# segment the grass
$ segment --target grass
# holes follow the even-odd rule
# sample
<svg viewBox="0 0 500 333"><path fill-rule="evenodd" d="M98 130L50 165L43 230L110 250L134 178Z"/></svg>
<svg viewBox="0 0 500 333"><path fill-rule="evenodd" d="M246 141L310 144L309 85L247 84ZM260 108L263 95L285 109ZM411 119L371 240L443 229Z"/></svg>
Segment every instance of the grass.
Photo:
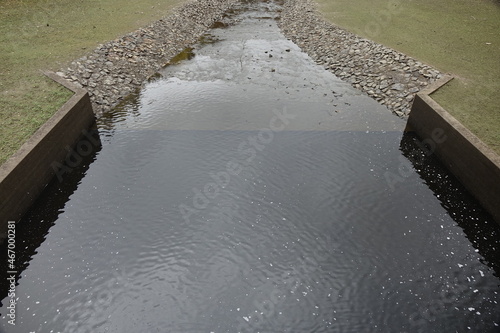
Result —
<svg viewBox="0 0 500 333"><path fill-rule="evenodd" d="M184 0L24 0L0 0L0 165L13 154L42 124L54 114L71 95L71 93L45 77L39 70L52 70L57 71L73 60L94 49L98 44L111 40L145 25L166 15L169 10Z"/></svg>
<svg viewBox="0 0 500 333"><path fill-rule="evenodd" d="M500 155L500 111L497 99L500 94L500 1L496 0L317 0L320 10L327 20L352 32L405 53L446 73L452 74L455 79L432 95L433 98L495 151Z"/></svg>

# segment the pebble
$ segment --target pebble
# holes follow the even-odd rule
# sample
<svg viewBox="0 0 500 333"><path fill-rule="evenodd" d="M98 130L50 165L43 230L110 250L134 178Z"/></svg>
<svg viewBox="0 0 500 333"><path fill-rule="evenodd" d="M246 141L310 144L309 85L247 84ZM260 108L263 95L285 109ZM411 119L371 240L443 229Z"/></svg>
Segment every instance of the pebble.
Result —
<svg viewBox="0 0 500 333"><path fill-rule="evenodd" d="M57 74L73 82L78 86L85 88L89 93L93 106L94 111L98 116L109 110L117 104L132 91L139 87L146 80L167 64L169 60L190 45L194 44L211 26L215 22L221 19L224 12L232 6L237 0L193 0L175 9L167 16L147 26L104 44L100 44L90 53L72 62L67 69L60 70Z"/></svg>
<svg viewBox="0 0 500 333"><path fill-rule="evenodd" d="M440 78L442 74L435 69L394 50L351 33L324 20L310 0L285 0L279 23L283 33L319 64L354 87L386 106L394 113L402 117L407 116L416 93L422 88ZM74 61L66 69L60 70L57 74L86 89L91 97L94 110L98 116L109 110L169 62L173 57L198 40L215 23L221 20L225 11L229 9L237 0L193 0L173 10L171 14L147 26L116 39L100 45L89 54Z"/></svg>
<svg viewBox="0 0 500 333"><path fill-rule="evenodd" d="M334 74L381 103L387 106L392 112L401 117L405 117L409 114L413 100L420 87L424 87L440 78L442 74L437 70L395 50L359 36L324 20L311 0L285 0L279 24L285 36L293 41L306 53L318 63Z"/></svg>

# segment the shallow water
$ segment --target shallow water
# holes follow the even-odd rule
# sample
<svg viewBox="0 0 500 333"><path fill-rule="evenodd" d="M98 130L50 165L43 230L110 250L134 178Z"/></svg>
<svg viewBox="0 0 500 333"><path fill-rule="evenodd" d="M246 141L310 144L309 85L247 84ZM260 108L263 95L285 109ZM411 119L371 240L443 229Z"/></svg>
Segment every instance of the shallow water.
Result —
<svg viewBox="0 0 500 333"><path fill-rule="evenodd" d="M23 270L18 277L16 326L9 325L5 316L8 297L3 300L1 328L6 332L461 332L496 332L500 323L499 228L455 180L431 157L425 156L411 134L403 134L405 124L386 109L316 65L280 33L274 20L279 14L279 5L272 2L247 2L240 5L192 51L196 56L165 68L156 78L97 124L103 146L65 178L65 183L53 183L33 211L17 227L18 248L27 247L18 257Z"/></svg>

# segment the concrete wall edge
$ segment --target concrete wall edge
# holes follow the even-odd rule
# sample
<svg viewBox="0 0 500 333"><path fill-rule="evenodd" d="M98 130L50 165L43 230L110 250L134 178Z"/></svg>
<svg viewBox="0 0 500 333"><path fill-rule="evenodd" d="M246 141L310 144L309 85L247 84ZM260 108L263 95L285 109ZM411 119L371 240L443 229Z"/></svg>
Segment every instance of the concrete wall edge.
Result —
<svg viewBox="0 0 500 333"><path fill-rule="evenodd" d="M46 76L75 93L44 123L38 129L7 161L0 166L0 241L5 238L8 221L19 221L42 192L54 175L54 171L51 165L55 162L63 162L67 152L65 148L74 146L80 138L83 131L89 128L96 121L89 95L86 90L75 85L56 74L49 71L44 71Z"/></svg>
<svg viewBox="0 0 500 333"><path fill-rule="evenodd" d="M446 74L439 80L430 85L417 94L413 103L407 125L407 130L416 132L419 137L432 143L434 130L438 129L444 133L446 140L435 144L433 152L443 163L462 183L467 189L493 217L500 224L500 174L500 156L454 117L431 97L432 94L454 78Z"/></svg>

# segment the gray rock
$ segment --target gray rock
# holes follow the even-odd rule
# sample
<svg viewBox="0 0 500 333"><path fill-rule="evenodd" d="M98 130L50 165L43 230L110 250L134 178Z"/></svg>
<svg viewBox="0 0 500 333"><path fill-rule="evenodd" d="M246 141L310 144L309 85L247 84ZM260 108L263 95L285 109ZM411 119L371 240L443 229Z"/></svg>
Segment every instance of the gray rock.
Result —
<svg viewBox="0 0 500 333"><path fill-rule="evenodd" d="M73 62L68 68L60 72L80 85L84 84L89 92L95 112L99 115L108 110L121 99L132 91L146 79L163 67L165 63L185 48L187 44L194 44L201 35L205 33L214 22L221 19L222 15L236 0L196 0L188 2L174 10L171 14L149 25L107 43L98 45L91 53Z"/></svg>
<svg viewBox="0 0 500 333"><path fill-rule="evenodd" d="M405 86L404 85L400 83L395 83L397 84L393 84L391 87L392 90L402 91L405 90Z"/></svg>
<svg viewBox="0 0 500 333"><path fill-rule="evenodd" d="M315 10L315 6L311 0L286 0L284 6L279 24L284 34L298 45L316 61L320 62L328 59L328 70L345 80L353 75L355 79L347 80L357 89L368 92L372 97L388 107L400 116L408 114L411 105L408 101L413 98L419 87L425 86L441 75L439 72L403 54L369 40L357 36L325 21Z"/></svg>
<svg viewBox="0 0 500 333"><path fill-rule="evenodd" d="M392 49L360 37L327 22L316 11L311 0L285 0L279 24L284 34L298 45L317 62L324 65L326 69L347 81L357 89L365 92L400 116L408 113L415 93L440 77L440 72ZM149 25L107 43L99 45L94 51L72 63L70 67L58 73L80 84L86 84L94 105L94 110L99 114L107 110L132 91L188 45L194 43L216 21L221 19L222 15L236 0L194 0L184 4L167 16Z"/></svg>

